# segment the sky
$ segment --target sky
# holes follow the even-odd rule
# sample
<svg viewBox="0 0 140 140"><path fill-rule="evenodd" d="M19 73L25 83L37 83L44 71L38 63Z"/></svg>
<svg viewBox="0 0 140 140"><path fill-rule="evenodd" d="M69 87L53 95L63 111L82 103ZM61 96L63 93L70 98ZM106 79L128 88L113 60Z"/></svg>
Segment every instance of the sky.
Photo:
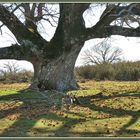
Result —
<svg viewBox="0 0 140 140"><path fill-rule="evenodd" d="M140 38L131 37L127 37L119 36L115 35L117 36L111 36L112 40L112 46L121 48L123 53L122 58L123 59L133 61L140 60ZM105 7L103 6L101 7L94 7L94 10L86 10L83 15L85 22L86 27L91 27L96 24L99 19L99 18ZM16 43L16 40L13 34L9 31L7 27L3 26L2 28L3 34L1 35L0 33L0 47L6 47L12 45L10 44ZM96 44L103 40L101 39L93 39L86 41L78 57L76 62L76 66L79 66L83 64L82 58L82 54L85 49L92 47ZM43 31L42 29L41 34L45 39L49 41L52 37L55 31L55 28L52 28L51 25L45 22L43 24L44 27L48 27L46 28L41 28L45 30ZM16 61L20 68L23 69L32 70L33 72L33 67L31 63L26 61ZM0 69L2 68L5 63L14 61L15 63L15 60L0 60ZM1 26L1 22L0 24Z"/></svg>

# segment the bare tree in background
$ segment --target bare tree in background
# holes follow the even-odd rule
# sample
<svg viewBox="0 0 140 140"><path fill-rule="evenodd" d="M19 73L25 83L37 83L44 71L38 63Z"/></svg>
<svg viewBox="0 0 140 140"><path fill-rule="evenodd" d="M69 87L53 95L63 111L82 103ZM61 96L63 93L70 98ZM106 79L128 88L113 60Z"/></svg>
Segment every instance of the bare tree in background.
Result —
<svg viewBox="0 0 140 140"><path fill-rule="evenodd" d="M8 73L13 73L14 74L18 72L19 72L20 68L18 64L15 62L9 62L5 63L3 68L5 68Z"/></svg>
<svg viewBox="0 0 140 140"><path fill-rule="evenodd" d="M82 55L82 58L84 62L84 64L102 64L111 63L121 60L122 51L119 47L115 47L111 46L111 42L107 39L108 40L103 40L103 41L93 46L92 48L88 49L85 50Z"/></svg>
<svg viewBox="0 0 140 140"><path fill-rule="evenodd" d="M8 62L4 64L3 65L0 69L0 73L5 74L3 73L8 73L15 74L21 70L19 66L16 62Z"/></svg>
<svg viewBox="0 0 140 140"><path fill-rule="evenodd" d="M13 83L15 81L17 77L16 76L17 73L21 70L19 66L16 62L8 62L4 64L3 67L0 68L0 79L4 80L8 79L12 81Z"/></svg>

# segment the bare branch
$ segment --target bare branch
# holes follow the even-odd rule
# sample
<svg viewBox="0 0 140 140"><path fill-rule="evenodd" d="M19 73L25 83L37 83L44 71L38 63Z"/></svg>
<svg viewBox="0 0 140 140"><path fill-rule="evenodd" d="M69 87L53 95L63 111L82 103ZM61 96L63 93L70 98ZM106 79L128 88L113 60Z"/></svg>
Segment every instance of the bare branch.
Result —
<svg viewBox="0 0 140 140"><path fill-rule="evenodd" d="M36 7L37 7L36 3L33 3L31 10L31 16L33 17L34 16Z"/></svg>
<svg viewBox="0 0 140 140"><path fill-rule="evenodd" d="M140 28L139 27L135 29L122 27L118 26L109 26L111 27L107 27L106 30L106 34L107 36L116 35L120 35L130 37L140 37Z"/></svg>
<svg viewBox="0 0 140 140"><path fill-rule="evenodd" d="M125 27L123 27L123 23L126 22L127 22L128 25L128 21L130 21L134 22L134 19L135 19L135 22L138 22L139 24L139 20L140 19L136 20L134 17L135 14L135 16L138 15L139 17L140 13L140 4L136 3L137 4L130 4L126 6L120 6L120 3L119 5L111 4L111 5L109 4L104 11L96 25L91 28L87 28L86 31L86 33L85 38L89 39L94 38L101 38L108 37L108 34L106 32L106 28L110 29L109 28L112 26L110 25L114 20L115 22L119 19L117 18L122 18L126 17L128 18L124 18L126 19L122 21L122 25L121 25L125 30ZM126 35L127 37L127 33L125 33ZM102 34L99 33L102 32ZM129 30L128 33L129 35ZM121 33L120 34L121 36Z"/></svg>
<svg viewBox="0 0 140 140"><path fill-rule="evenodd" d="M2 29L1 28L5 25L3 24L0 25L0 30L2 36Z"/></svg>
<svg viewBox="0 0 140 140"><path fill-rule="evenodd" d="M8 74L9 73L13 73L13 74L17 73L20 69L18 64L15 62L7 62L9 63L5 63L3 67L3 68L7 69Z"/></svg>
<svg viewBox="0 0 140 140"><path fill-rule="evenodd" d="M0 19L3 23L3 24L7 26L15 36L19 43L21 43L22 40L32 40L32 42L36 44L38 42L36 41L40 41L38 43L41 45L39 46L43 46L44 43L47 43L47 41L43 39L41 35L37 33L32 32L25 27L27 26L24 26L24 24L20 22L18 18L12 13L7 10L1 3L0 6Z"/></svg>

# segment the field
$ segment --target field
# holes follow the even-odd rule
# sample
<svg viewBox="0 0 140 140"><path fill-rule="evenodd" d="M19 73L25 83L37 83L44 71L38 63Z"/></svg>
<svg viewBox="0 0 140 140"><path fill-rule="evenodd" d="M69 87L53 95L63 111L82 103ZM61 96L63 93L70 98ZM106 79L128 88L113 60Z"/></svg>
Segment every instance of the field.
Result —
<svg viewBox="0 0 140 140"><path fill-rule="evenodd" d="M63 108L59 109L52 106L50 106L50 99L52 99L59 104L61 100L61 96L55 91L47 91L46 96L48 96L48 100L43 96L37 92L23 90L28 87L28 84L0 84L0 136L30 137L32 136L39 137L58 137L62 136L71 137L112 137L110 136L120 137L124 136L129 137L140 137L140 118L139 120L140 112L140 82L123 82L107 81L103 82L88 81L81 83L79 83L80 89L76 91L70 91L66 93L75 95L80 102L79 106L76 104L71 106L70 109Z"/></svg>

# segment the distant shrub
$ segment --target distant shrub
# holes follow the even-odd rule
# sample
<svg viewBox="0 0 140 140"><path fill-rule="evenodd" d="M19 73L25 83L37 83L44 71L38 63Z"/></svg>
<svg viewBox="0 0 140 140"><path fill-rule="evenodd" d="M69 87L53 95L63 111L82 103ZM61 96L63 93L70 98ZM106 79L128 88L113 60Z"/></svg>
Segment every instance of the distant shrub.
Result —
<svg viewBox="0 0 140 140"><path fill-rule="evenodd" d="M119 62L112 64L108 64L92 65L87 65L75 68L75 74L78 79L84 79L101 80L111 80L128 81L136 81L140 79L140 61L133 62L127 61L122 61L124 62Z"/></svg>
<svg viewBox="0 0 140 140"><path fill-rule="evenodd" d="M90 65L86 65L88 66L83 66L75 68L75 72L76 76L78 76L80 78L88 79L92 79L94 76L95 72L92 66Z"/></svg>
<svg viewBox="0 0 140 140"><path fill-rule="evenodd" d="M16 73L6 72L3 74L4 73L0 73L0 82L5 83L18 83L31 82L33 77L33 72L25 70L23 70Z"/></svg>

